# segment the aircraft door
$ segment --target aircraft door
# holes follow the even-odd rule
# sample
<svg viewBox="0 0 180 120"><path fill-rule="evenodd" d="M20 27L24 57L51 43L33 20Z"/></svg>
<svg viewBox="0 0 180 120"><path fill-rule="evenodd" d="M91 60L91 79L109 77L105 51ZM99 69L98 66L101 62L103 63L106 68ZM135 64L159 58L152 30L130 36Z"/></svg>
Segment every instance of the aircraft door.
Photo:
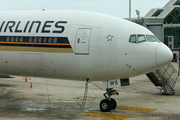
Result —
<svg viewBox="0 0 180 120"><path fill-rule="evenodd" d="M77 54L81 54L88 55L89 53L89 42L91 34L92 29L88 28L82 28L78 29L75 42L75 53Z"/></svg>

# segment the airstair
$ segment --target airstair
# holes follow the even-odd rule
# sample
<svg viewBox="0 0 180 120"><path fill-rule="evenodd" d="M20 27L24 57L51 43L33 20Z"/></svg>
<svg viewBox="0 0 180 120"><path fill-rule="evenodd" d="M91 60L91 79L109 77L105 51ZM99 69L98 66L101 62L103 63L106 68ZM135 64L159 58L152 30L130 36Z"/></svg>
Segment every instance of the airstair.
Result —
<svg viewBox="0 0 180 120"><path fill-rule="evenodd" d="M150 80L157 88L158 89L162 92L165 93L170 93L175 94L175 88L174 90L176 83L176 82L178 78L178 73L177 71L171 63L157 70L150 73L146 74L147 76Z"/></svg>

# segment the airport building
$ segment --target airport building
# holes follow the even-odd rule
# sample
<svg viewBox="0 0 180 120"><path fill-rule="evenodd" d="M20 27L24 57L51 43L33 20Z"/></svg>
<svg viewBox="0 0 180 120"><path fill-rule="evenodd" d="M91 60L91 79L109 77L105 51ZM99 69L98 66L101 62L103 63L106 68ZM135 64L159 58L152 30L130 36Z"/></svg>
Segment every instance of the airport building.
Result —
<svg viewBox="0 0 180 120"><path fill-rule="evenodd" d="M143 17L145 18L129 19L130 20L146 27L154 33L158 38L160 40L170 47L171 49L175 50L179 50L180 48L180 0L171 0L162 8L158 8L152 9Z"/></svg>
<svg viewBox="0 0 180 120"><path fill-rule="evenodd" d="M136 12L138 16L137 18L125 18L128 20L134 22L143 26L147 28L155 34L156 36L160 41L165 43L173 52L174 58L173 56L173 61L179 61L180 57L179 58L180 52L180 0L171 0L162 8L154 8L149 11L144 17L140 17L140 13L137 9ZM178 77L178 73L180 74L180 70L178 72L175 69L170 63L169 65L163 68L161 68L156 71L146 74L147 76L156 87L161 90L166 92L167 91L174 94L175 93L174 86ZM166 86L167 85L166 81L169 81L170 85ZM173 75L171 76L166 76L167 74L170 75ZM179 63L179 67L180 69L180 64ZM161 76L162 77L157 77L157 76ZM167 73L168 74L164 73L167 72ZM166 79L169 78L171 79Z"/></svg>

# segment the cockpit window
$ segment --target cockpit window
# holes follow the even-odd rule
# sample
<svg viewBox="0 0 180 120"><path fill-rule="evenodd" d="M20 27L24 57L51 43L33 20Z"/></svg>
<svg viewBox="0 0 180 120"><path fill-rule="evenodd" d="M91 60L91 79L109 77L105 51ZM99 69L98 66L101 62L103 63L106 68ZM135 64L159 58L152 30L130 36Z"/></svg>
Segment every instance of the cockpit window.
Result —
<svg viewBox="0 0 180 120"><path fill-rule="evenodd" d="M136 35L131 35L130 38L129 42L134 43L136 43Z"/></svg>
<svg viewBox="0 0 180 120"><path fill-rule="evenodd" d="M146 41L146 40L144 36L145 35L138 35L138 43Z"/></svg>
<svg viewBox="0 0 180 120"><path fill-rule="evenodd" d="M151 42L158 42L159 41L155 36L151 35L146 35L147 40Z"/></svg>
<svg viewBox="0 0 180 120"><path fill-rule="evenodd" d="M139 43L147 41L152 42L159 42L159 40L155 37L157 36L151 35L146 35L140 34L138 35L134 34L136 35L131 35L129 41L129 42L134 43Z"/></svg>

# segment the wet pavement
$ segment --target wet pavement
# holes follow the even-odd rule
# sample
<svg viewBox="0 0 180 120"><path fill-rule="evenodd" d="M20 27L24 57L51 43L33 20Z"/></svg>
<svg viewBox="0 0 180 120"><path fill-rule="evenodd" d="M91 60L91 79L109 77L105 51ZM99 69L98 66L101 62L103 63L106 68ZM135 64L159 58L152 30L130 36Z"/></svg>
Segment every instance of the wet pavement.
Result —
<svg viewBox="0 0 180 120"><path fill-rule="evenodd" d="M19 76L15 78L0 78L0 120L42 120L68 120L72 119L79 120L92 120L107 120L111 119L128 120L180 120L180 80L177 81L176 88L176 95L170 95L162 94L148 79L145 75L140 76L136 77L130 79L131 85L126 87L116 88L121 95L112 97L117 101L118 106L117 109L110 112L102 113L99 109L99 102L104 99L103 94L105 91L103 88L103 81L93 81L94 84L89 84L88 97L86 104L84 108L80 108L77 103L76 98L82 98L84 94L85 81L80 81L60 80L54 79L32 78L28 78L28 81L26 83L23 77ZM30 88L31 81L33 88ZM177 67L177 63L173 65ZM93 85L96 84L97 86Z"/></svg>

